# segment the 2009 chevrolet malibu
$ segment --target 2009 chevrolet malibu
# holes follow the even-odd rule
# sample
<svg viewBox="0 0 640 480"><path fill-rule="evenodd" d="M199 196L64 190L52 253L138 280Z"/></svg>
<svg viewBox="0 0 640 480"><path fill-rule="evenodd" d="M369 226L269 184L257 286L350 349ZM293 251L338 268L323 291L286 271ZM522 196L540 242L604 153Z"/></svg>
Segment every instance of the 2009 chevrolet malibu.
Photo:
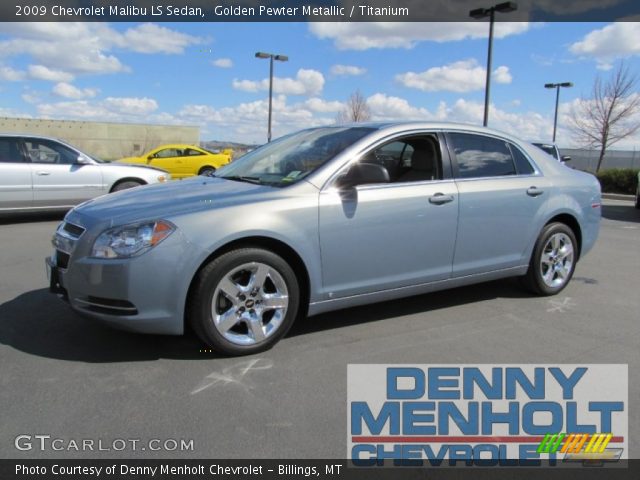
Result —
<svg viewBox="0 0 640 480"><path fill-rule="evenodd" d="M578 260L595 245L600 223L600 188L594 176L567 168L536 147L497 131L463 125L424 123L359 124L308 129L281 138L218 170L214 177L201 177L171 184L147 186L91 200L71 210L54 234L55 253L47 260L52 291L66 298L77 312L122 328L147 333L182 334L188 322L205 343L225 354L240 355L268 349L284 336L297 317L510 276L520 276L525 286L539 295L553 295L569 283Z"/></svg>

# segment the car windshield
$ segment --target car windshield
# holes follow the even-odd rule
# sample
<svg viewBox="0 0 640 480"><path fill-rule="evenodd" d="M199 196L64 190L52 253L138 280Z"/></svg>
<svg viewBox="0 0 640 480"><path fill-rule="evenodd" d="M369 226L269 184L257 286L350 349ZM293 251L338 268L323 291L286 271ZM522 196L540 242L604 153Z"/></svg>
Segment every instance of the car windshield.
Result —
<svg viewBox="0 0 640 480"><path fill-rule="evenodd" d="M301 180L362 138L376 129L365 127L322 127L302 131L282 137L275 141L264 145L217 171L215 176L232 180L282 187L295 183Z"/></svg>

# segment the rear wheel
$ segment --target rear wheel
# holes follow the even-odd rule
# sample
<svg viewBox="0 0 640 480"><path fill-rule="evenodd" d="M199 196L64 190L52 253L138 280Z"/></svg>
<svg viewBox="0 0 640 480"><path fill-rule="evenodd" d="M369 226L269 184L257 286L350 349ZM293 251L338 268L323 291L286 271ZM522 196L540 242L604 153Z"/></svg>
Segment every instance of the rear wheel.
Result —
<svg viewBox="0 0 640 480"><path fill-rule="evenodd" d="M196 279L187 314L188 321L201 340L216 351L228 355L243 355L255 353L269 349L287 333L296 318L300 302L300 291L296 275L287 262L279 256L270 251L256 248L246 248L231 251L218 257L203 268Z"/></svg>
<svg viewBox="0 0 640 480"><path fill-rule="evenodd" d="M216 170L215 168L206 166L200 169L198 175L207 176L213 176Z"/></svg>
<svg viewBox="0 0 640 480"><path fill-rule="evenodd" d="M130 181L124 181L119 183L113 187L112 192L116 192L140 186L144 183L142 183L138 181L132 180Z"/></svg>
<svg viewBox="0 0 640 480"><path fill-rule="evenodd" d="M578 250L575 236L572 230L566 225L562 223L553 223L546 226L538 238L531 259L527 274L523 278L523 282L528 289L539 295L555 295L565 288L574 273Z"/></svg>

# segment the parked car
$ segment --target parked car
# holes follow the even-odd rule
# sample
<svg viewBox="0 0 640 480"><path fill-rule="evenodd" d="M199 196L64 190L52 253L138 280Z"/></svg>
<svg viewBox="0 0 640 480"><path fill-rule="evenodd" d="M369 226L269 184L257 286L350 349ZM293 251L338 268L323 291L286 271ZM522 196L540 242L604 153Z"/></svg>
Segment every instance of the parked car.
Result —
<svg viewBox="0 0 640 480"><path fill-rule="evenodd" d="M373 123L313 128L289 135L254 150L210 176L122 193L89 201L69 212L55 233L55 253L47 259L51 290L67 299L77 312L118 327L146 333L182 334L188 322L206 344L225 354L242 355L268 349L286 334L296 317L512 276L521 277L527 288L540 295L554 295L568 285L578 260L593 248L600 226L600 186L593 175L566 168L538 149L510 135L478 127L441 123Z"/></svg>
<svg viewBox="0 0 640 480"><path fill-rule="evenodd" d="M179 144L173 144L171 145L163 145L139 157L129 157L118 160L119 163L151 165L165 170L171 173L172 177L178 179L190 177L197 175L212 175L215 170L232 161L232 149L226 149L218 153L207 150L196 146Z"/></svg>
<svg viewBox="0 0 640 480"><path fill-rule="evenodd" d="M559 149L555 143L532 142L532 144L536 146L550 155L558 161L564 163L571 161L571 157L567 155L561 156Z"/></svg>
<svg viewBox="0 0 640 480"><path fill-rule="evenodd" d="M60 140L36 135L28 135L0 134L0 213L68 209L88 199L108 193L147 184L166 182L171 177L166 171L144 166L135 167L108 163L91 156Z"/></svg>
<svg viewBox="0 0 640 480"><path fill-rule="evenodd" d="M640 172L638 172L637 181L637 185L635 197L635 207L636 209L640 209Z"/></svg>

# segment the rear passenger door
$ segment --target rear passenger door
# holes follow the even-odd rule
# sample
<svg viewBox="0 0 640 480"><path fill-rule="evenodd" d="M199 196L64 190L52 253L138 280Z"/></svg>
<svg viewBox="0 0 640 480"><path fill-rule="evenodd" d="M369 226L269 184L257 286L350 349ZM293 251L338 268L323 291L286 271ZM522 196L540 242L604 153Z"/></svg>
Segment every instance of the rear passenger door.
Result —
<svg viewBox="0 0 640 480"><path fill-rule="evenodd" d="M0 210L5 209L30 208L33 203L33 193L32 186L31 167L23 153L21 138L7 136L7 137L0 136Z"/></svg>
<svg viewBox="0 0 640 480"><path fill-rule="evenodd" d="M454 174L459 194L459 222L453 266L453 277L457 277L521 266L528 263L530 249L543 221L549 182L536 168L534 163L513 143L499 137L476 133L458 132L448 132L446 139L451 154Z"/></svg>

